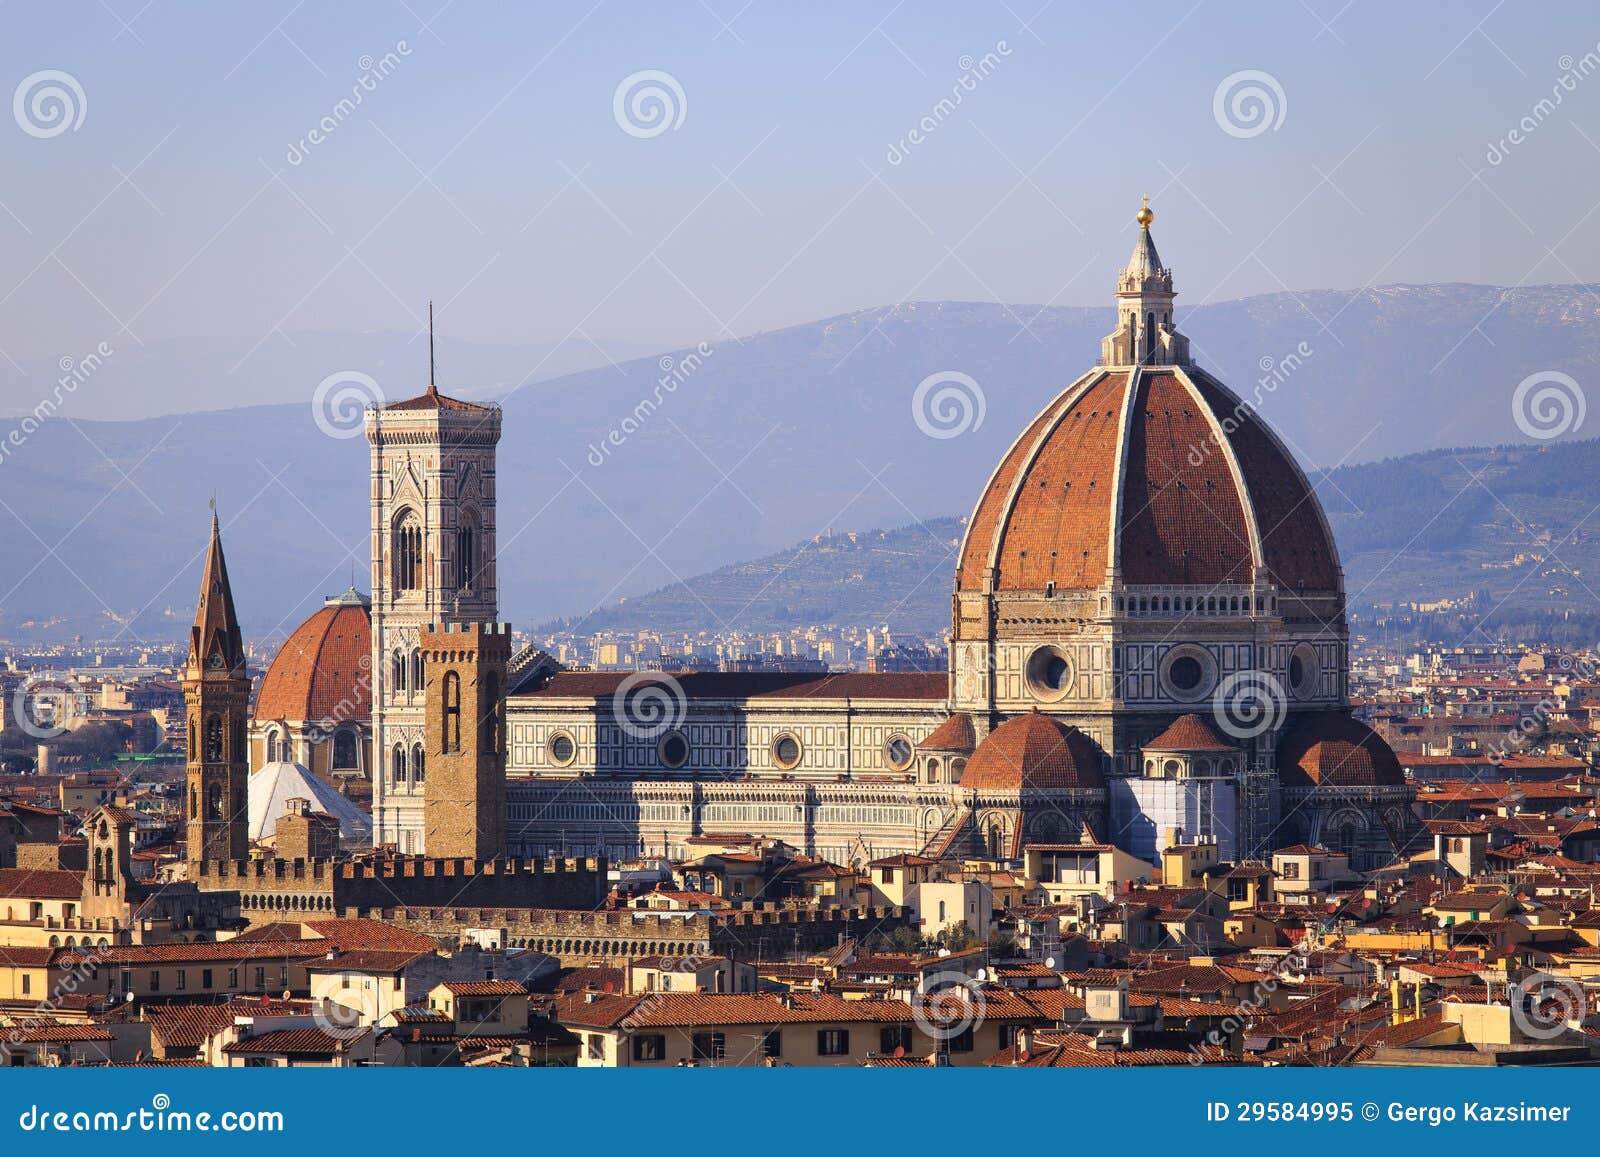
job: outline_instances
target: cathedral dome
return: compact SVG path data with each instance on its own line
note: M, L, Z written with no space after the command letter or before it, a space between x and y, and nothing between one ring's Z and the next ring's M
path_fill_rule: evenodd
M985 737L969 760L959 782L963 788L986 791L1105 789L1100 753L1093 741L1076 728L1065 726L1050 717L1031 712L1007 720Z
M276 719L299 721L335 720L365 723L370 717L371 616L369 599L353 590L330 600L290 635L278 652L261 683L255 705L255 718L259 721Z
M1117 285L1119 328L1103 342L1101 365L1072 383L1035 418L1002 459L974 508L958 563L957 593L1028 593L1094 589L1111 582L1152 586L1272 583L1286 593L1339 594L1342 585L1337 553L1319 502L1298 465L1252 407L1188 359L1188 341L1171 326L1172 275L1155 250L1144 218L1137 246Z
M1320 711L1302 715L1298 722L1280 743L1277 755L1280 783L1287 788L1338 787L1396 787L1405 785L1404 774L1392 749L1368 726L1343 711Z

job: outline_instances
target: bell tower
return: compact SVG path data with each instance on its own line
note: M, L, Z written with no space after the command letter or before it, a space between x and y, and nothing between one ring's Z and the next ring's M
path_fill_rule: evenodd
M248 776L246 721L250 688L245 657L222 548L219 524L213 507L213 521L187 661L182 680L185 695L187 747L185 813L188 862L247 858Z
M438 854L425 842L424 801L431 772L425 734L422 630L432 624L494 624L498 614L496 566L496 448L502 427L499 407L458 400L440 393L433 383L430 319L430 385L420 396L368 409L365 432L371 448L371 629L372 639L373 845L392 845L401 854Z
M425 789L425 824L428 856L435 858L465 858L484 861L500 858L505 853L506 759L505 687L511 647L509 623L447 623L425 627L421 634L425 675L426 742L429 773Z

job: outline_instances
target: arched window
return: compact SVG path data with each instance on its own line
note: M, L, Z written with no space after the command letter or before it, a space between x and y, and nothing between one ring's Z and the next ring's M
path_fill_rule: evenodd
M408 509L401 512L395 520L391 548L393 585L398 592L416 591L423 585L424 567L421 524L416 514Z
M411 670L410 687L415 694L425 691L423 654L420 649L413 649L410 656Z
M222 790L219 784L213 783L207 786L206 801L207 818L213 820L219 820L223 818Z
M458 590L468 592L472 590L479 571L478 555L480 540L476 516L470 512L463 512L456 533L456 568L455 585Z
M392 780L397 784L406 782L406 760L404 747L397 744L392 750L391 774Z
M443 737L442 750L445 754L460 752L461 732L460 678L458 672L450 671L445 674L444 681L442 732Z
M188 722L188 758L192 763L197 757L197 752L196 729L194 719L191 717Z
M425 759L423 745L419 743L413 746L411 755L413 780L415 784L423 784L425 780Z
M206 762L222 762L224 758L223 749L223 724L222 717L217 714L208 715L205 721L205 750L204 757Z
M276 730L272 730L266 735L265 758L267 763L279 762L283 757L280 745L280 736Z
M406 690L407 682L407 665L403 653L397 650L392 654L391 669L391 679L394 691L397 696Z
M483 701L480 706L479 731L478 742L480 752L488 754L498 754L500 749L500 721L501 703L497 674L490 672L485 675L482 686Z
M198 815L198 792L197 788L191 786L189 796L189 819L195 819Z
M353 769L358 766L356 733L349 729L343 729L335 733L333 747L333 761L332 766L336 769Z

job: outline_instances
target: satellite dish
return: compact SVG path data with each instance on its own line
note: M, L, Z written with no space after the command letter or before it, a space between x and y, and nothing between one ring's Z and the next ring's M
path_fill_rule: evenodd
M132 991L128 991L125 995L126 1002L131 1003L135 1001L135 993Z
M1054 957L1047 957L1044 962L1046 967L1052 970L1054 970L1056 966L1056 961Z
M981 983L988 979L988 974L987 969L981 968L976 971L975 979Z
M907 1054L904 1046L900 1045L895 1048L892 1055L896 1058L902 1058Z

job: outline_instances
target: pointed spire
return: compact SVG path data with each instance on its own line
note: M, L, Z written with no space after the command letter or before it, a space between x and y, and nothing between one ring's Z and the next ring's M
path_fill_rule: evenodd
M189 665L196 674L206 669L221 669L230 673L243 672L245 661L242 639L232 597L220 535L220 525L214 497L212 503L213 524L203 571L195 621L191 634ZM220 662L214 661L213 656L220 656Z
M427 393L431 395L437 395L435 372L434 324L433 311L433 303L430 299L428 308L429 330L429 384Z

